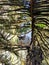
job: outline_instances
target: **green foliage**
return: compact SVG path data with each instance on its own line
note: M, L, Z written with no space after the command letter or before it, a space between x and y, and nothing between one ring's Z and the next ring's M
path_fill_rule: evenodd
M45 28L46 26L46 25L42 23L38 23L34 25L37 26L40 28Z

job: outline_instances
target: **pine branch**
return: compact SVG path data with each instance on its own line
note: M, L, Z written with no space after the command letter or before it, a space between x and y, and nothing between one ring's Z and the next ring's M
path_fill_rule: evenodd
M47 44L45 44L44 38L41 37L43 37L39 31L38 29L39 34L38 32L39 37L40 35L41 40L46 48L49 49L49 46L48 48Z

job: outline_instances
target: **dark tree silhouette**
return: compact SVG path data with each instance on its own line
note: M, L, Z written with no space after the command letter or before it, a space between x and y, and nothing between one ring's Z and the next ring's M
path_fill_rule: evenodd
M47 52L49 49L49 43L47 39L49 39L49 30L48 32L49 28L49 22L48 24L49 20L48 16L49 17L48 15L49 15L48 13L49 13L48 7L49 5L49 1L45 0L46 1L42 0L43 1L39 0L41 1L35 0L31 0L31 10L32 24L32 40L30 44L30 47L28 51L27 60L27 64L25 65L41 65L43 59L45 59L48 65L49 65L46 59L47 59ZM48 38L47 36L48 34ZM49 53L48 52L48 54L49 54Z

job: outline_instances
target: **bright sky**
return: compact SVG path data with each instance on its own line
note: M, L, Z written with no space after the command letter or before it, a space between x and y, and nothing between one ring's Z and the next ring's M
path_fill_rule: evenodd
M25 35L31 38L31 33L30 31L28 34Z

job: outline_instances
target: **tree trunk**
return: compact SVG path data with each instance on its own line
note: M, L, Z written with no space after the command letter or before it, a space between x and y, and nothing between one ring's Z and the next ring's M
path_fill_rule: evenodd
M35 44L35 40L34 31L34 27L35 19L33 11L34 9L34 4L35 0L31 0L31 11L32 23L32 37L30 45L30 48L28 48L28 53L26 61L26 65L41 65L42 59L42 52L41 48L37 45L36 47Z
M40 47L34 47L34 45L32 49L28 51L27 60L26 65L41 65L43 57L42 56L42 51Z

